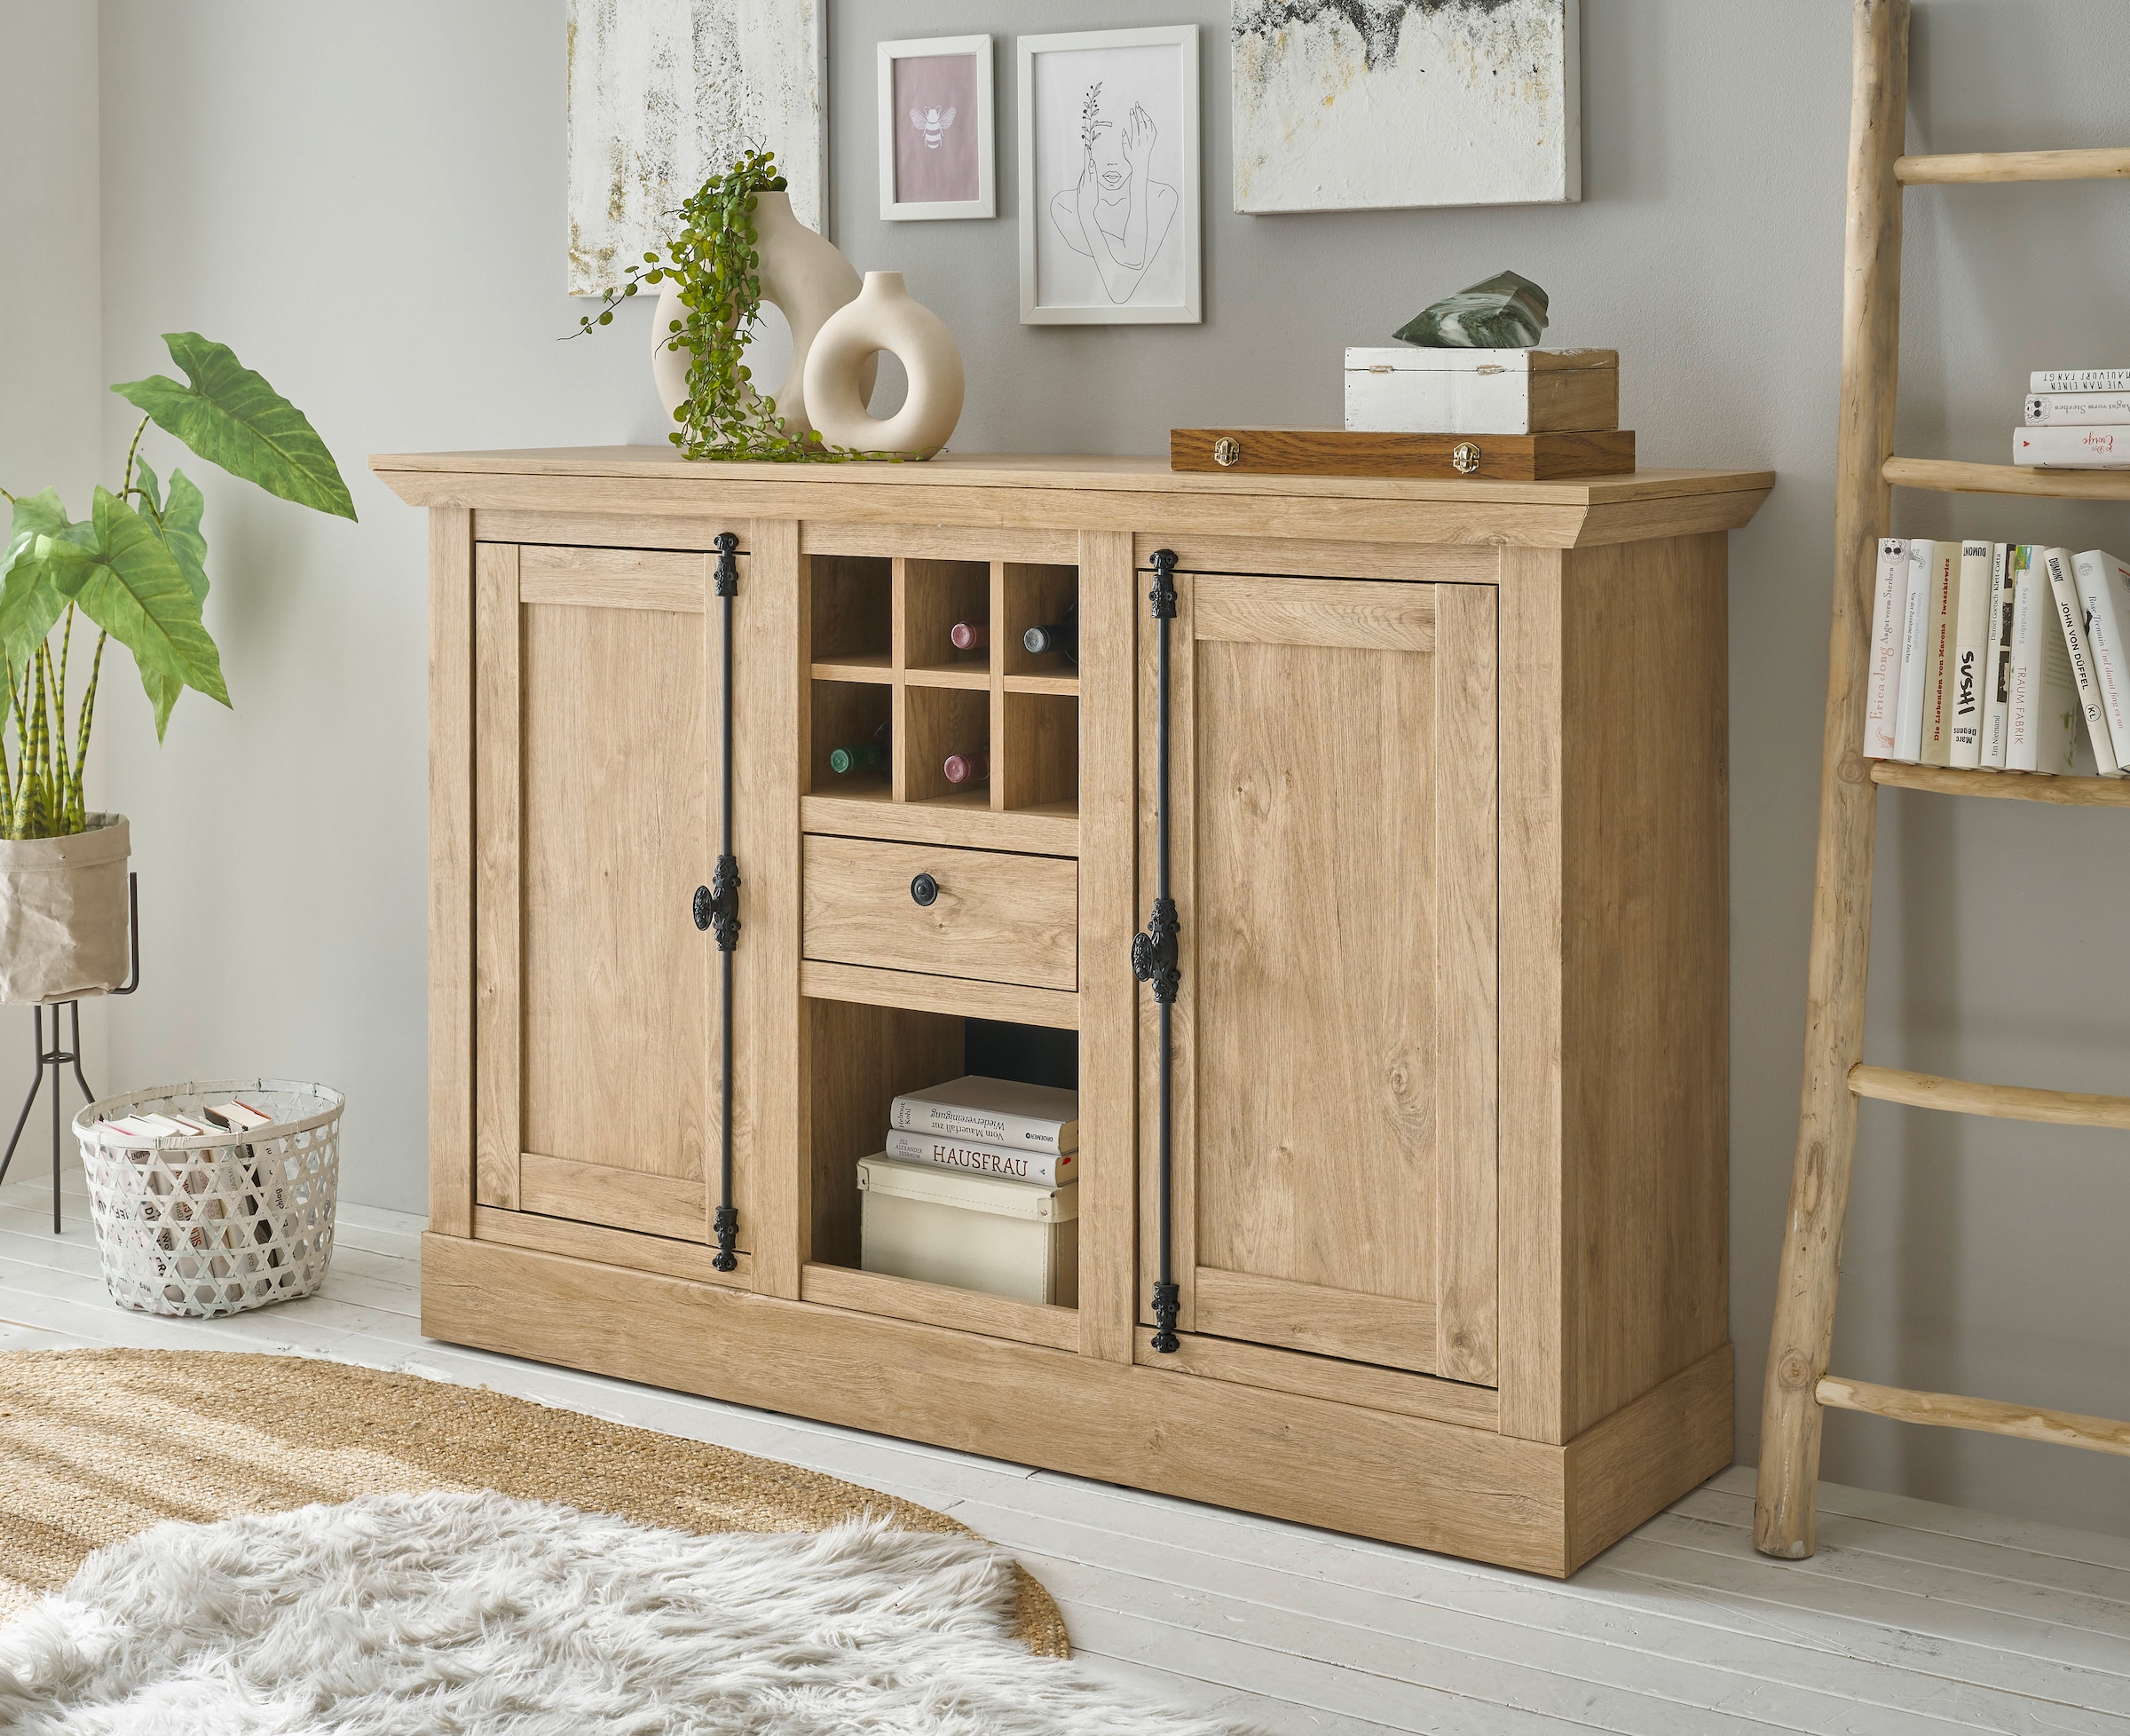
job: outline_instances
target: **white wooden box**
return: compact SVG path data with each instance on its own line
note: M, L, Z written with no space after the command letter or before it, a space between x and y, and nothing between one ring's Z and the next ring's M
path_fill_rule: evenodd
M1541 350L1443 349L1402 346L1348 348L1345 356L1345 427L1351 431L1504 435L1610 430L1619 427L1618 352L1598 349Z
M861 1195L861 1266L864 1270L1062 1306L1077 1306L1077 1182L1046 1188L1000 1179L902 1163L881 1155L859 1160L856 1179Z

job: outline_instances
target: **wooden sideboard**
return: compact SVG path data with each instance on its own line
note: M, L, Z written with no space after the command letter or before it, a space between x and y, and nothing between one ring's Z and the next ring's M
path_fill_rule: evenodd
M1665 471L1549 485L1177 476L1154 460L957 456L919 465L689 464L655 449L381 455L372 468L430 518L430 1229L423 1243L423 1330L451 1341L1559 1575L1731 1461L1733 1377L1726 1315L1727 1041L1726 543L1773 485L1767 472ZM860 1271L856 1161L881 1148L890 1099L1020 1040L1076 1069L1082 1124L1077 1307L1018 1302ZM1157 624L1148 604L1172 553L1167 813L1179 942L1169 1074L1177 1350L1154 1347L1161 1198L1158 1006L1131 966L1156 890ZM729 619L732 848L741 879L727 1028L719 944L694 913L722 848ZM1023 651L1020 630L1077 604L1078 665ZM728 1056L735 1257L716 1266ZM889 766L837 777L826 755L886 726ZM949 786L943 757L976 745L991 756L981 787ZM991 649L957 655L947 627L982 617Z

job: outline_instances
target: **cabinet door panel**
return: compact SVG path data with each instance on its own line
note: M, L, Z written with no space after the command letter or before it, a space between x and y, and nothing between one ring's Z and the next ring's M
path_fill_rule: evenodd
M1181 581L1176 647L1172 809L1184 954L1178 1028L1178 1245L1187 1330L1483 1382L1494 1374L1495 616L1491 588L1200 575Z
M714 943L692 922L692 892L709 879L717 851L712 730L716 670L706 646L708 560L698 555L485 547L477 577L477 660L481 671L476 780L481 872L477 1032L482 1203L698 1242L707 1239L715 1175L718 1032Z

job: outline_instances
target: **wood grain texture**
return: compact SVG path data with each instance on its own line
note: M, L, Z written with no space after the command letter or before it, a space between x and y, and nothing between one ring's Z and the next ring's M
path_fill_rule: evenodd
M519 550L519 599L522 603L649 610L665 612L701 613L705 608L702 556L689 553L531 546Z
M838 1000L808 999L800 1002L806 1040L800 1096L809 1261L856 1268L859 1262L859 1198L855 1169L858 1159L881 1152L889 1125L890 1105L896 1095L958 1077L965 1072L965 1026L962 1017Z
M1882 467L1886 485L1943 493L1964 493L2079 500L2130 501L2130 470L2090 470L2034 466L1998 465L1959 461L1913 459L1888 455Z
M1497 1374L1499 1251L1497 1214L1498 880L1498 802L1497 596L1487 586L1433 587L1436 635L1433 735L1436 746L1435 837L1440 867L1435 927L1440 1008L1435 1027L1435 1106L1440 1146L1448 1155L1437 1177L1434 1294L1438 1338L1434 1371L1450 1379L1491 1385Z
M706 654L706 615L600 606L525 604L521 609L523 1140L528 1149L623 1172L683 1180L697 1185L698 1223L665 1225L667 1234L700 1235L706 1222L706 1164L714 1132L715 947L690 919L693 889L706 880L717 853L708 728L717 675ZM698 591L707 586L707 561L696 556Z
M1177 471L1250 476L1293 475L1448 479L1468 475L1477 480L1541 481L1630 473L1635 470L1635 432L1614 429L1517 435L1469 435L1369 431L1329 428L1221 427L1171 429L1171 470ZM1234 440L1239 456L1226 465L1215 455L1219 441ZM1477 461L1470 471L1459 470L1455 456L1461 447L1476 450Z
M998 563L999 640L1002 672L1009 675L1073 676L1077 667L1059 651L1030 652L1022 641L1029 628L1061 623L1077 604L1081 580L1081 570L1073 564L1010 562Z
M520 1197L524 1212L629 1230L675 1241L704 1243L707 1239L709 1219L700 1176L674 1176L601 1163L586 1163L528 1150L520 1156Z
M805 831L1049 856L1071 856L1080 852L1081 825L1077 802L1052 809L1026 809L996 812L990 809L988 789L913 804L895 804L884 788L875 793L846 796L840 791L809 795L800 804Z
M1563 556L1557 552L1503 550L1498 633L1513 667L1499 689L1500 891L1498 1093L1499 1383L1503 1432L1555 1444L1566 1440L1565 1348L1569 1329L1564 1274L1562 879L1563 873Z
M2130 1098L1970 1082L1860 1063L1850 1070L1850 1088L1856 1095L1917 1107L1996 1118L2008 1118L2056 1124L2092 1126L2130 1131Z
M911 804L951 796L977 796L986 807L991 803L990 777L958 785L949 783L943 766L949 755L992 753L994 746L990 731L990 697L987 688L979 690L897 685L898 720L894 756L896 767L895 799Z
M957 622L988 623L990 610L990 563L982 561L951 561L898 556L895 562L902 602L897 624L901 665L905 669L948 668L986 676L992 658L985 650L958 651L951 643L950 632Z
M1396 1414L1420 1416L1471 1428L1494 1432L1498 1419L1498 1396L1492 1389L1356 1362L1202 1334L1180 1334L1178 1352L1159 1353L1152 1349L1152 1331L1140 1329L1133 1347L1133 1360L1142 1367L1252 1386L1269 1393L1297 1393Z
M1423 1548L1462 1554L1557 1576L1564 1572L1565 1456L1560 1448L1297 1395L1272 1407L1260 1388L1193 1379L972 1334L790 1302L469 1241L428 1235L422 1241L422 1330L453 1342L783 1411ZM611 1331L616 1316L645 1322L637 1333Z
M1077 695L1008 692L1001 685L994 714L1004 725L994 724L992 784L995 807L1008 811L1023 808L1077 806L1080 761L1079 703Z
M1826 1376L1817 1384L1816 1395L1820 1405L1863 1412L1907 1423L1966 1429L2130 1456L2130 1423L2002 1401L1906 1389Z
M430 599L429 648L428 898L429 1179L430 1221L443 1235L470 1234L476 1187L475 1017L474 551L470 514L460 506L432 508L429 524Z
M1493 1369L1495 1128L1493 591L1474 587L1458 615L1459 687L1447 706L1438 700L1435 588L1198 574L1193 577L1193 881L1196 924L1194 1186L1198 1330L1439 1372L1438 1330L1471 1372ZM1471 1312L1448 1327L1438 1322L1439 1283L1452 1273ZM1462 1245L1444 1259L1445 1208L1456 1217ZM1460 925L1455 955L1444 951L1445 922ZM1452 777L1443 761L1451 750L1469 758Z
M2023 773L1937 768L1874 760L1868 766L1870 779L1875 785L1978 797L2035 801L2051 804L2130 807L2130 779L2050 776Z
M1157 547L1176 551L1181 569L1203 573L1259 573L1275 576L1306 576L1340 580L1387 580L1416 583L1497 583L1501 570L1500 549L1491 545L1425 544L1332 541L1325 535L1285 537L1271 543L1261 538L1203 534L1183 536L1141 533L1133 539L1135 563L1145 567Z
M480 1205L517 1210L520 1204L518 1166L523 1144L521 1043L523 1030L521 956L523 904L520 882L522 782L519 596L521 551L513 546L479 545L475 555L475 909L476 1198Z
M477 541L577 548L610 548L627 550L655 548L714 552L718 533L733 528L731 519L721 512L650 517L627 510L564 511L540 509L489 508L474 513L474 534Z
M1129 969L1130 940L1140 921L1136 903L1136 694L1138 590L1129 536L1094 532L1081 538L1077 552L1079 667L1088 684L1080 706L1079 774L1087 840L1079 876L1081 1175L1078 1290L1082 1353L1121 1363L1132 1360L1136 1287L1137 984Z
M901 523L843 523L832 520L808 520L801 524L801 552L918 557L947 560L1070 561L1077 547L1077 534L1069 531L1016 530Z
M1311 1283L1284 1275L1271 1277L1211 1266L1202 1259L1195 1271L1195 1324L1199 1334L1425 1373L1434 1371L1439 1355L1436 1311L1432 1301Z
M1725 1343L1573 1440L1566 1448L1567 1531L1565 1567L1572 1573L1654 1513L1732 1464L1733 1454L1733 1354Z
M810 586L794 520L755 520L739 529L752 552L742 564L734 604L734 847L741 874L741 930L734 955L735 1030L734 1135L741 1243L754 1252L754 1284L768 1294L795 1298L810 1236L805 1185L803 1118L806 1030L799 987L799 797L805 769Z
M738 1268L729 1274L714 1269L714 1250L706 1243L683 1241L579 1220L477 1205L474 1216L474 1238L636 1270L686 1278L692 1282L746 1288L752 1286L752 1254L739 1252Z
M406 455L374 460L375 471L408 503L612 518L624 514L699 526L706 517L801 517L814 538L840 525L883 548L897 525L916 517L939 526L1004 533L991 554L1010 554L1004 536L1161 527L1161 536L1286 537L1433 544L1558 547L1736 527L1748 522L1774 481L1771 472L1663 470L1579 481L1529 483L1369 478L1169 475L1157 460L982 458L897 466L793 466L674 462L654 449L608 448L580 451ZM642 541L657 543L655 522Z
M881 671L889 668L891 636L891 580L889 562L884 557L843 556L821 553L807 558L804 577L809 604L811 659L818 662L860 657L878 659Z
M1071 1352L1079 1349L1079 1319L1077 1310L968 1290L836 1266L816 1264L806 1266L802 1280L802 1301L952 1329L960 1331Z
M1399 587L1327 580L1199 574L1193 630L1197 640L1241 643L1432 652L1435 648L1435 591L1432 586Z
M803 952L809 959L1069 991L1077 988L1077 863L1059 859L809 834L803 843ZM921 872L934 875L938 889L935 903L920 906L911 894L912 880Z
M1073 993L902 970L883 969L805 959L800 968L800 991L809 996L1061 1029L1073 1029L1079 1023L1079 997Z
M1821 1430L1815 1390L1828 1364L1857 1115L1848 1074L1861 1061L1877 793L1859 761L1877 538L1890 525L1890 476L1898 355L1902 197L1894 172L1905 130L1910 10L1908 0L1856 0L1844 269L1841 402L1835 480L1835 541L1821 792L1798 1132L1764 1385L1755 1542L1763 1552L1791 1558L1810 1555Z
M1566 557L1563 604L1563 1261L1568 1327L1564 1427L1572 1438L1725 1343L1728 1331L1728 896L1726 547L1721 535L1575 552Z
M2130 178L2130 148L2097 148L1993 153L1952 154L1897 157L1894 166L1895 178L1903 185L1984 184Z

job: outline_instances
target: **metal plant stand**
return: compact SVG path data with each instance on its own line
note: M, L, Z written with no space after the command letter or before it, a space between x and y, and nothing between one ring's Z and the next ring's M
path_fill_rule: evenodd
M46 1047L43 1005L33 1006L36 1057L33 1081L4 1155L0 1155L0 1181L4 1181L48 1069L51 1074L52 1215L53 1234L62 1231L60 1181L63 1124L60 1093L64 1069L70 1066L86 1102L95 1101L95 1094L82 1070L78 998L51 1005L52 1018L51 1046ZM107 992L115 995L131 995L140 983L137 873L128 872L130 975L125 983ZM61 1013L71 1014L69 1047L61 1043Z

